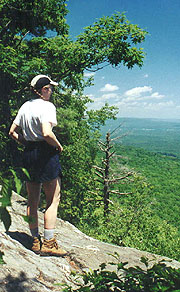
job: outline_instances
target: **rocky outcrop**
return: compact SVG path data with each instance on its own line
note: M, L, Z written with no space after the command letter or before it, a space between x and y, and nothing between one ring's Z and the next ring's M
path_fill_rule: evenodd
M75 271L79 272L86 271L90 269L97 269L101 263L115 262L117 260L112 256L115 252L119 254L120 262L128 262L128 266L140 266L146 268L140 260L142 255L155 261L161 259L162 257L138 250L133 248L116 246L98 241L82 233L78 229L68 222L60 219L57 220L56 229L57 232L56 237L61 246L68 251L68 255L62 258L52 257L42 257L33 253L30 249L31 238L29 234L28 224L24 220L22 216L26 214L26 199L14 193L12 194L12 205L8 210L12 219L12 223L8 232L5 232L2 222L0 224L0 251L4 253L3 259L6 263L0 266L0 292L35 292L62 291L62 286L59 284L66 284L75 285L70 271ZM43 234L43 213L39 212L40 233ZM166 259L168 264L176 268L180 268L180 263L173 260L170 262ZM108 270L113 266L107 265Z

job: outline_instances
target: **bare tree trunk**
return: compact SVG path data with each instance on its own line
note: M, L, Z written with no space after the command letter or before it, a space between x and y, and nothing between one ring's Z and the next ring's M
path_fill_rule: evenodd
M95 173L98 177L97 181L103 185L103 188L101 189L102 193L102 198L104 210L104 218L108 219L107 218L110 210L109 209L109 204L114 202L110 200L110 196L111 194L120 195L126 195L131 193L123 193L118 190L112 190L112 184L117 183L122 180L129 179L127 178L133 174L130 172L126 173L124 176L118 177L114 177L114 175L110 175L110 163L111 159L115 153L115 151L111 151L111 148L113 148L112 141L121 138L122 136L112 139L111 138L111 133L107 132L106 136L106 140L105 142L99 141L99 146L101 151L105 154L105 158L102 161L103 165L102 167L96 166L93 167L97 170L96 171Z
M106 158L104 162L105 164L105 169L104 184L104 188L103 192L104 194L104 216L105 218L108 214L109 210L109 179L109 175L110 159L109 161L110 155L110 133L107 133L106 136L106 148L105 150Z

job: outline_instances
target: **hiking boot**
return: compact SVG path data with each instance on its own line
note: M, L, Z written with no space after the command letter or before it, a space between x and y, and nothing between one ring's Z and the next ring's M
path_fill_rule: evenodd
M59 247L58 246L57 242L55 238L53 238L49 240L44 239L41 249L41 255L44 256L64 256L68 253L67 252Z
M41 249L41 241L40 237L33 237L33 240L31 249L34 253L39 254Z

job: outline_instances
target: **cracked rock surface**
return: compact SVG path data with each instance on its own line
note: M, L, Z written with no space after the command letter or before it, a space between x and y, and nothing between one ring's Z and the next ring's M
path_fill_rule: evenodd
M101 242L90 237L81 232L74 226L68 222L57 218L56 231L56 237L59 244L64 249L68 251L68 255L64 257L44 257L37 255L30 250L31 239L27 222L25 222L22 216L26 214L26 199L13 192L11 203L12 201L12 206L8 208L12 221L9 231L5 233L4 225L0 221L0 251L4 253L3 259L6 264L0 265L0 292L35 292L62 291L62 284L69 284L75 287L71 271L82 272L91 269L97 269L101 263L107 263L107 268L112 270L113 266L108 265L109 262L116 262L116 259L112 256L115 252L119 254L120 262L128 262L128 266L140 266L145 269L144 265L140 260L142 256L155 260L163 259L167 260L167 264L180 269L180 263L174 260L170 262L167 258L156 255L128 247L121 247ZM39 222L40 234L43 234L43 213L39 211Z

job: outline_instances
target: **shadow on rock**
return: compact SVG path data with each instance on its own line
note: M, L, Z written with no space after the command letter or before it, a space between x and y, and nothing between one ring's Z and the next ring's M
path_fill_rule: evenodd
M16 232L7 231L6 234L10 236L13 239L17 241L23 245L26 249L31 250L32 244L32 237L29 235L23 232L14 231Z
M14 277L9 274L1 283L0 290L0 292L15 292L13 291L20 292L35 292L35 290L32 290L30 286L28 284L27 286L28 278L27 279L26 274L23 272L22 271L19 275L19 277Z

